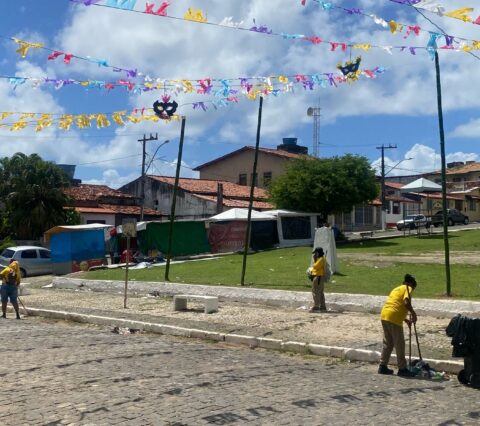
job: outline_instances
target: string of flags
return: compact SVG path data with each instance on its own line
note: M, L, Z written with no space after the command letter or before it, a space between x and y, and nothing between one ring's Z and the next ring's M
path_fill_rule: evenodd
M403 34L405 39L412 35L419 36L423 33L429 35L430 42L433 36L437 40L443 37L445 38L445 44L439 49L446 49L469 52L480 49L480 41L449 35L441 34L426 30L417 25L409 25L392 20L387 20L368 12L358 8L347 8L335 5L334 3L321 0L310 0L318 6L324 11L339 10L349 15L354 15L366 17L373 20L374 23L386 29L389 29L392 34ZM445 16L453 17L464 11L465 8L445 14ZM418 4L421 0L389 0L391 1L406 4L409 2L413 3L417 1ZM302 5L306 6L306 0L300 0ZM426 48L429 52L432 46L429 43ZM474 23L480 23L480 15ZM435 46L435 50L440 47ZM468 8L470 10L474 8Z
M464 7L446 12L446 8L438 3L431 0L389 0L391 2L425 10L443 17L447 17L457 19L467 23L470 23L480 25L480 15L476 19L468 14L470 14L476 10L472 7ZM357 14L370 17L375 20L386 22L385 20L377 17L373 14L366 12L359 8L347 8L335 5L331 2L320 0L310 0L320 6L323 10L340 9L352 15ZM302 6L306 6L306 0L299 0Z
M33 112L0 112L0 129L9 128L10 131L19 131L33 125L37 133L57 123L59 129L66 131L70 130L74 125L79 129L86 129L94 127L99 129L108 127L114 124L122 127L128 123L136 124L149 121L154 122L165 121L163 122L180 121L180 116L173 114L167 118L152 114L153 108L140 108L130 112L124 111L118 111L111 113L69 114L37 113ZM3 122L6 118L10 118L14 121L8 123Z
M390 0L391 2L429 11L440 16L460 20L466 23L472 23L470 24L480 25L480 15L475 20L474 16L469 15L476 10L472 7L464 7L447 12L445 7L444 7L438 3L434 3L430 0Z
M153 108L134 109L130 114L125 111L119 111L111 113L71 114L62 114L24 112L20 113L10 112L0 112L0 128L7 128L11 131L17 131L25 129L30 125L35 125L35 131L39 132L57 123L59 128L68 131L75 125L79 130L94 127L99 128L108 127L113 124L120 126L130 123L136 124L146 121L166 121L179 120L180 116L175 114L179 105L170 95L164 94L161 99L153 104L154 115L148 114ZM247 99L254 100L261 96L263 97L271 95L277 96L281 93L293 92L294 84L300 85L306 90L312 90L317 86L336 86L341 83L349 83L357 81L360 77L373 78L386 71L382 68L377 68L373 70L360 70L361 57L357 57L354 61L348 61L344 64L338 64L339 74L328 73L328 79L315 80L316 75L308 75L298 74L292 82L285 76L275 77L286 89L282 91L275 89L270 77L258 84L252 84L246 79L240 79L241 90L232 89L224 84L223 88L224 92L213 93L211 79L200 80L196 93L214 95L214 99L186 104L181 106L191 105L193 110L200 110L207 111L209 105L217 109L239 101L238 94L243 93ZM13 123L5 123L4 120L9 117L13 118ZM184 83L180 88L185 91L186 87Z
M174 79L152 78L137 74L137 79L121 79L113 81L64 79L46 77L40 78L36 77L12 76L0 75L0 79L6 79L14 91L20 86L27 85L32 88L47 87L52 87L58 90L67 87L76 86L89 90L100 90L108 93L115 89L122 88L133 94L140 94L151 91L163 91L163 94L177 95L182 94L191 94L208 95L231 102L238 102L239 96L252 100L256 99L259 94L266 96L272 95L276 96L282 93L294 92L295 86L308 90L313 90L317 87L324 88L357 80L361 77L371 79L385 72L384 67L376 67L372 69L356 69L354 73L327 73L283 75L234 78L205 78L193 80L187 79Z
M295 34L282 32L275 32L268 26L263 24L259 25L254 21L251 27L242 26L244 21L235 22L232 17L226 17L219 23L207 21L206 15L202 10L189 8L183 17L168 15L169 0L164 0L160 6L147 2L144 10L134 10L137 0L71 0L69 1L87 6L96 6L114 8L126 11L146 14L179 20L192 21L203 24L254 32L258 34L281 37L288 40L302 40L307 41L315 45L326 44L330 46L330 51L353 49L359 49L367 51L373 48L379 48L391 54L394 49L403 52L408 52L415 56L417 49L426 50L432 56L432 49L438 49L436 42L443 35L423 30L417 26L404 25L392 20L388 22L372 14L363 13L360 9L347 9L334 6L332 3L320 0L311 0L321 5L323 10L327 11L336 8L342 9L350 14L358 14L370 17L378 24L385 28L389 28L393 34L400 33L405 29L407 38L410 34L418 35L422 32L430 33L430 40L427 46L413 46L409 45L391 46L383 46L370 43L357 43L349 41L335 41L325 40L318 36L314 35ZM480 48L480 41L467 39L448 35L445 38L445 44L439 48L444 49L469 52ZM306 0L300 0L302 5L306 5ZM435 43L431 43L434 38Z

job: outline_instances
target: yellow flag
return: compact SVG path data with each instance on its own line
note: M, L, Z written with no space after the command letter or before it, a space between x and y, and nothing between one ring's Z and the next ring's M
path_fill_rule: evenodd
M69 114L64 114L59 120L59 128L64 130L67 131L68 131L73 123L74 119L73 115Z
M122 117L126 115L126 111L120 111L118 112L114 112L112 115L112 119L116 124L121 126L125 124L125 123Z
M207 20L202 11L201 9L197 10L190 8L188 8L188 9L184 16L184 19L187 20L199 22L203 22L201 23L207 22Z
M16 51L16 53L20 54L22 58L26 57L30 48L42 48L44 45L40 43L32 43L20 40L16 38L12 38L19 46L19 47Z
M19 120L21 121L18 121L11 126L10 131L18 131L27 127L28 123L29 122L25 121Z
M108 120L106 115L104 114L96 114L95 116L97 123L97 128L109 127L111 123Z
M458 9L451 12L448 12L443 15L447 16L461 20L465 22L472 22L472 18L467 14L474 11L474 8L466 7L464 8Z
M37 125L35 129L36 132L39 132L43 130L43 129L51 126L53 122L52 114L42 114L38 121L37 120Z

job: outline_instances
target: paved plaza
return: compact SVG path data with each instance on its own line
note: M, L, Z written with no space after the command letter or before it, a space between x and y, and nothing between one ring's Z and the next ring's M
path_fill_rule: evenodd
M232 424L299 425L387 424L446 425L480 424L480 391L460 386L456 378L440 382L379 376L374 365L350 363L324 358L282 354L274 351L253 350L213 343L147 334L116 334L109 328L50 321L29 317L20 321L9 319L0 322L3 341L0 348L2 387L0 395L0 425L49 425L66 424L99 425L114 424L137 425L228 425Z

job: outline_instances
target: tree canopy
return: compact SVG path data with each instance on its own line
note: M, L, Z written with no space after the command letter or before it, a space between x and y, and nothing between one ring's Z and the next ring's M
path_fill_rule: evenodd
M309 157L303 157L291 161L288 165L285 172L273 181L269 189L270 198L279 208L309 212L315 212L320 213L325 217L330 214L350 212L355 205L370 201L377 197L379 190L376 180L374 171L371 167L366 157L348 154L344 156L320 159Z
M65 224L69 214L64 208L68 200L63 190L69 185L69 180L64 171L52 162L45 161L35 153L29 156L22 153L17 153L10 157L0 158L0 195L3 202L3 223L2 230L3 236L10 235L20 239L35 239L42 236L44 232L52 226Z

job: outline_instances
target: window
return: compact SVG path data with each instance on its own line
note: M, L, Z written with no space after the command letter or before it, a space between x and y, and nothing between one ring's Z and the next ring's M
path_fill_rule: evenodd
M311 238L311 223L310 216L287 217L283 216L285 217L281 217L281 222L283 237L286 240L303 239L307 239Z
M398 202L393 202L392 205L392 213L394 214L398 214L402 213L400 211L400 203Z
M453 182L461 182L462 180L462 178L458 177L454 177L453 180Z
M45 259L50 259L51 255L50 257L50 252L47 250L39 250L40 258Z
M243 185L246 186L247 184L247 174L239 174L239 179L238 183L239 185Z
M476 211L476 200L470 198L469 200L468 198L468 210L472 211Z
M87 220L86 223L89 224L97 223L100 224L104 224L106 223L105 220Z
M22 251L21 256L22 259L32 259L37 258L37 252L34 248L33 250L26 250Z
M263 175L263 184L266 188L267 187L270 185L272 178L272 172L264 172Z

